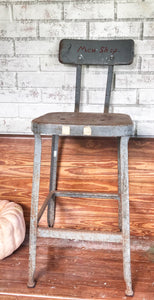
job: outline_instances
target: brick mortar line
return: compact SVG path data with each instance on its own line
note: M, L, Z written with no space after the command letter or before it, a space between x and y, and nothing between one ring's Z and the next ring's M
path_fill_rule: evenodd
M13 39L12 43L13 41L13 47L14 57L16 53L15 41Z
M65 22L67 22L71 21L72 23L72 21L77 22L90 22L91 20L91 18L86 18L88 19L82 18L83 19L74 18L72 19L64 19ZM92 22L96 21L97 23L99 21L104 22L108 21L109 22L114 21L114 18L99 18L101 19L97 18L95 19L93 19Z
M143 19L134 19L136 20L133 19L129 20L121 19L117 20L119 19L114 20L116 19L114 19L110 20L110 23L116 23L114 24L119 23L142 23L143 21ZM91 23L104 22L105 20L109 20L110 19L94 19L90 21ZM147 22L146 20L147 24L148 22L149 21L149 24L151 22L153 22L148 20Z
M10 1L12 2L5 0L7 1L4 1L0 2L0 5L4 5L8 4L12 5L10 4L15 5L26 5L27 4L28 5L35 4L35 5L39 3L37 0L33 1L25 1L27 0L23 1Z
M6 38L2 37L2 39L0 36L0 41L26 41L24 42L33 41L48 41L50 42L54 40L55 41L59 41L60 37L59 38L55 37L57 38L49 37L4 37Z
M114 20L117 21L117 2L118 1L114 0Z
M145 104L147 105L143 104L139 104L141 103L135 104L124 104L126 103L122 104L121 103L117 104L112 104L111 102L111 106L123 108L125 107L136 108L152 108L150 107L154 108L154 104ZM90 105L96 105L94 103Z
M65 3L61 2L62 6L61 19L63 22L65 18L64 4Z
M140 39L143 40L144 34L144 22L142 20L140 31Z
M39 21L37 21L36 28L36 33L38 40L40 36L40 34Z
M115 74L120 75L129 75L130 77L130 73L132 75L154 75L154 70L152 71L146 71L138 70L139 69L132 71L133 70L127 71L128 70L124 71L115 71Z
M23 0L19 1L13 0L15 1L11 1L12 4L17 5L21 5L25 4L30 5L35 4L47 4L47 5L52 3L55 4L63 3L65 4L76 3L76 0L67 0L63 1L63 0L56 1L52 0L46 1L42 0L38 1L39 0L32 1L28 0L30 1ZM146 2L147 4L147 1L143 1L139 2L136 0L136 2L132 1L128 2L128 1L123 2L116 0L115 0L115 4L128 4L130 3L135 4L137 3L142 4L142 2ZM89 4L89 0L83 0L85 1L79 0L78 3L81 4ZM0 2L3 6L4 5L8 3L10 3L10 1L5 0ZM102 0L95 0L96 1L92 3L94 4L102 4ZM113 1L105 1L104 4L108 4L110 3L114 5ZM150 3L154 3L153 2L152 0L148 2Z
M57 41L55 40L59 41L62 38L64 38L64 36L54 37L46 37L41 36L37 37L0 37L0 41L31 41ZM145 37L144 40L142 40L134 36L134 37L131 35L126 37L130 38L134 38L134 41L142 41L142 42L147 41L154 41L154 37L148 37L150 38ZM115 40L122 39L122 37L121 36L117 37L111 36L113 37L105 37L103 38L99 37L98 40L112 40L114 38ZM146 55L151 55L154 53L150 53ZM94 36L93 39L95 39L98 37ZM75 38L76 35L73 36L75 37L69 37L71 38ZM143 53L144 55L146 54L144 53ZM140 55L142 54L141 52Z
M131 22L135 22L133 23L140 22L144 22L148 23L153 22L153 18L131 18L127 19L125 18L121 19L107 18L93 18L95 19L87 18L70 18L68 19L64 18L58 19L60 18L51 18L46 20L43 18L15 18L13 13L13 18L12 20L17 22L21 21L21 22L25 21L26 22L30 22L39 20L45 23L51 22L53 21L62 22L60 21L70 22L74 21L75 22L84 22L88 21L93 23L96 22L107 22L120 23L127 22L125 23ZM2 22L8 22L9 20L5 19L7 20L0 20ZM2 6L1 3L0 6Z
M143 22L147 21L145 22L151 22L152 21L153 23L153 18L152 17L150 18L117 18L117 21L127 21L125 22L134 21L145 21Z
M24 37L20 38L16 37L17 38L0 38L0 42L12 42L12 46L15 42L45 42L50 43L54 41L55 42L59 42L63 37L62 35L61 37L54 39L56 38L50 38L52 37L46 38L48 37L31 38L27 37L29 38ZM144 52L144 49L143 52L137 52L135 53L136 57L143 56L150 56L154 57L151 49L151 52ZM111 39L107 38L103 39L99 38L98 40L102 41L107 40L112 40L114 37L110 38ZM44 54L37 54L33 53L35 54L28 54L31 55L51 55L46 53ZM70 39L77 38L77 39L80 37L73 36L75 37L70 37ZM86 37L81 36L82 39L86 39ZM120 37L116 39L118 40L123 38L121 37ZM154 39L152 40L144 40L147 41L154 41ZM93 40L97 39L97 37L94 37ZM52 53L50 54L54 55L57 53ZM127 38L134 38L131 36ZM6 54L0 54L1 55L8 55ZM137 40L136 38L136 41L140 41L142 40ZM20 55L24 55L26 54L22 54ZM19 55L21 54L16 54Z
M8 20L0 20L0 22L8 23L10 22L11 24L17 22L15 23L20 23L20 21L23 25L24 21L26 23L34 23L38 21L43 24L49 24L55 22L58 24L63 22L66 23L73 23L71 22L77 23L75 22L82 23L86 22L93 23L100 23L98 22L106 23L104 22L111 23L132 23L149 23L153 22L153 18L147 20L139 19L119 19L103 18L89 19L91 18L84 19L86 18L80 19L75 18L73 19L65 19L53 18L49 19L39 18L19 18L21 19L15 18L13 16L13 22Z

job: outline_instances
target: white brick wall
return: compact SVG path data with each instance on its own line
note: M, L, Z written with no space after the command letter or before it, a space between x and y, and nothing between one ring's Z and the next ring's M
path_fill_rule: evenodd
M127 21L123 22L119 22L112 21L108 22L90 22L90 38L102 39L107 38L116 38L117 36L120 38L139 38L140 34L141 24L141 22L129 22Z
M143 30L144 37L148 38L149 37L153 37L154 26L154 22L148 22L144 24L144 32Z
M93 3L90 1L83 1L79 0L81 1L74 1L67 3L64 4L64 16L66 20L80 19L81 20L86 19L90 20L101 19L113 19L114 17L114 2L113 0L109 1L93 1Z
M0 70L3 71L7 71L22 72L24 68L24 71L38 71L39 69L39 58L37 57L18 57L8 58L9 57L0 59Z
M58 60L58 49L60 39L65 38L99 39L123 39L132 38L135 42L135 54L134 63L129 66L115 66L115 75L113 84L110 111L127 113L131 115L138 135L154 136L154 0L94 0L29 0L0 0L0 133L31 133L31 119L49 111L73 111L74 99L75 69L70 66L60 64ZM107 70L96 67L84 68L81 98L81 111L94 112L103 111Z
M75 87L75 72L60 72L61 80L59 78L59 72L36 72L38 73L32 72L21 72L19 73L18 74L18 84L20 88L24 88L39 87L43 88L60 87L62 88L64 86L68 88L73 87Z
M144 57L143 55L142 60L142 66L141 64L142 71L154 71L154 57L150 56L149 56Z
M62 4L60 3L56 3L51 4L47 3L48 4L39 4L41 5L35 4L16 5L13 6L13 11L14 19L17 20L30 20L28 19L37 20L48 20L55 19L53 20L59 19L57 20L61 19L62 15Z
M18 55L24 55L26 54L31 56L34 55L50 55L57 54L58 52L58 40L52 40L50 39L49 41L43 40L39 40L39 39L37 40L15 40L15 54ZM24 72L24 69L23 70Z
M36 24L31 22L25 23L21 23L15 22L11 23L11 22L9 23L5 21L0 21L0 38L23 38L36 37Z
M9 21L11 18L11 7L9 6L4 5L0 5L0 20L5 20Z
M73 38L73 37L78 38L86 38L86 23L84 22L72 22L67 23L63 21L64 22L58 22L44 23L40 24L40 37L51 37L62 38L66 37Z
M152 89L154 85L154 75L144 74L132 74L130 77L130 74L117 74L116 79L116 88L125 88L129 89L135 88L139 89L144 87L144 88L148 89Z
M5 40L0 40L0 55L2 55L2 57L9 56L7 55L11 56L14 55L13 42L14 41L7 40L9 41Z
M154 3L153 3L150 1L144 1L137 0L139 1L126 1L126 3L118 3L117 6L117 17L122 19L129 18L127 19L138 18L136 19L141 18L141 19L148 18L153 18L154 16ZM117 1L120 2L122 1Z
M0 85L1 89L6 88L11 88L15 86L16 86L16 84L15 73L9 72L0 72Z

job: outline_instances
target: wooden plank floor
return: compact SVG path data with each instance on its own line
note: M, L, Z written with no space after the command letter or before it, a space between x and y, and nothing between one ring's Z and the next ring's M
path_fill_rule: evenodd
M122 256L121 247L110 247L102 245L64 241L51 241L39 239L37 260L38 264L36 275L38 282L34 289L27 289L28 255L28 240L11 256L0 262L0 300L31 299L92 299L123 300L127 299L124 294L125 286L122 271ZM154 247L147 244L149 239L153 239L154 233L154 139L131 139L129 145L129 170L130 192L130 222L131 236L139 239L139 243L134 242L132 250L132 275L135 294L133 300L154 300ZM110 139L70 139L60 139L58 163L58 180L57 185L59 189L105 192L117 193L117 141ZM29 226L31 196L33 161L34 141L32 137L6 137L0 136L0 200L6 199L22 204L27 227ZM69 228L118 232L118 219L117 215L118 209L117 201L113 200L109 201L97 199L75 199L57 197L55 228ZM43 146L40 190L40 206L47 194L50 169L51 139L43 138ZM41 220L41 225L47 224L44 216ZM141 244L141 236L144 240L144 248Z
M125 286L122 273L122 253L119 246L108 248L103 247L103 244L86 242L75 242L60 240L52 240L39 238L37 246L37 270L36 272L37 284L35 288L27 289L28 255L28 238L24 243L13 255L0 262L0 299L10 300L21 299L71 299L105 299L112 300L129 299L124 294ZM133 300L154 300L154 248L147 245L140 250L135 247L132 251L132 273L134 293Z
M65 190L88 191L116 193L118 180L117 173L117 143L116 139L106 138L101 139L99 138L60 138L58 162L58 174L57 186L59 190ZM130 197L130 223L131 235L136 236L154 236L154 139L130 139L129 146L129 165ZM29 226L33 168L34 137L0 136L0 200L7 199L18 203L22 205L27 226ZM118 231L118 219L117 215L118 209L118 205L116 200L109 201L105 199L75 199L58 197L56 203L56 215L55 228L71 228L110 231ZM49 184L50 163L51 149L51 138L43 138L42 147L42 160L41 171L40 194L40 201L39 206L41 206L48 192ZM41 218L41 224L46 224L46 217Z

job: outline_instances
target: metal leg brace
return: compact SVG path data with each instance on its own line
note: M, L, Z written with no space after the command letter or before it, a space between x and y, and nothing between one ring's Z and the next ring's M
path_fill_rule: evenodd
M29 261L29 276L28 287L35 287L35 281L34 279L36 262L36 244L37 236L46 237L69 238L74 239L76 235L74 231L57 230L51 228L42 230L41 228L37 229L38 223L47 205L48 207L47 219L49 227L53 227L55 216L55 199L56 195L76 197L90 197L95 198L96 194L84 193L62 192L56 191L57 162L58 154L58 144L59 136L56 135L52 137L51 169L50 174L50 192L38 214L39 189L41 156L41 138L39 134L35 134L35 141L34 163L33 176L32 198L31 209L30 236ZM122 233L108 236L108 234L85 232L80 231L77 234L77 239L91 240L112 241L118 242L123 241L123 265L124 279L126 283L126 289L125 294L128 296L133 296L131 276L130 246L129 210L129 194L128 171L128 145L129 137L118 138L118 195L114 195L98 194L97 197L110 199L112 197L119 199L120 194L119 207L119 227Z
M35 138L34 160L33 175L32 196L31 203L31 208L30 227L30 235L29 244L30 242L29 249L29 274L28 287L34 287L35 285L34 274L35 276L36 258L36 251L37 231L37 217L38 211L39 193L40 175L41 155L41 137L38 133L37 135L36 133Z
M52 138L52 143L51 160L50 178L50 185L49 189L50 191L54 191L56 190L56 186L57 168L58 150L58 146L59 136L55 135L53 135ZM55 195L54 192L48 204L47 220L48 224L49 227L53 227L55 218Z
M121 195L122 215L122 230L123 250L123 265L124 279L126 283L126 289L125 294L128 296L133 296L132 284L131 275L131 268L130 247L130 235L129 214L129 191L128 170L128 145L129 137L121 137L120 144L120 167L121 177L120 175L121 181Z

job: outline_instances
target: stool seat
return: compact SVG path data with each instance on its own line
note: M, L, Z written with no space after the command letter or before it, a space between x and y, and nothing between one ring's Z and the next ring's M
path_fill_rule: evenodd
M69 135L73 136L77 135L106 136L124 136L133 134L133 123L129 115L124 114L102 113L90 113L68 112L58 112L54 113L49 113L44 115L37 118L32 121L32 130L34 133L47 134Z

